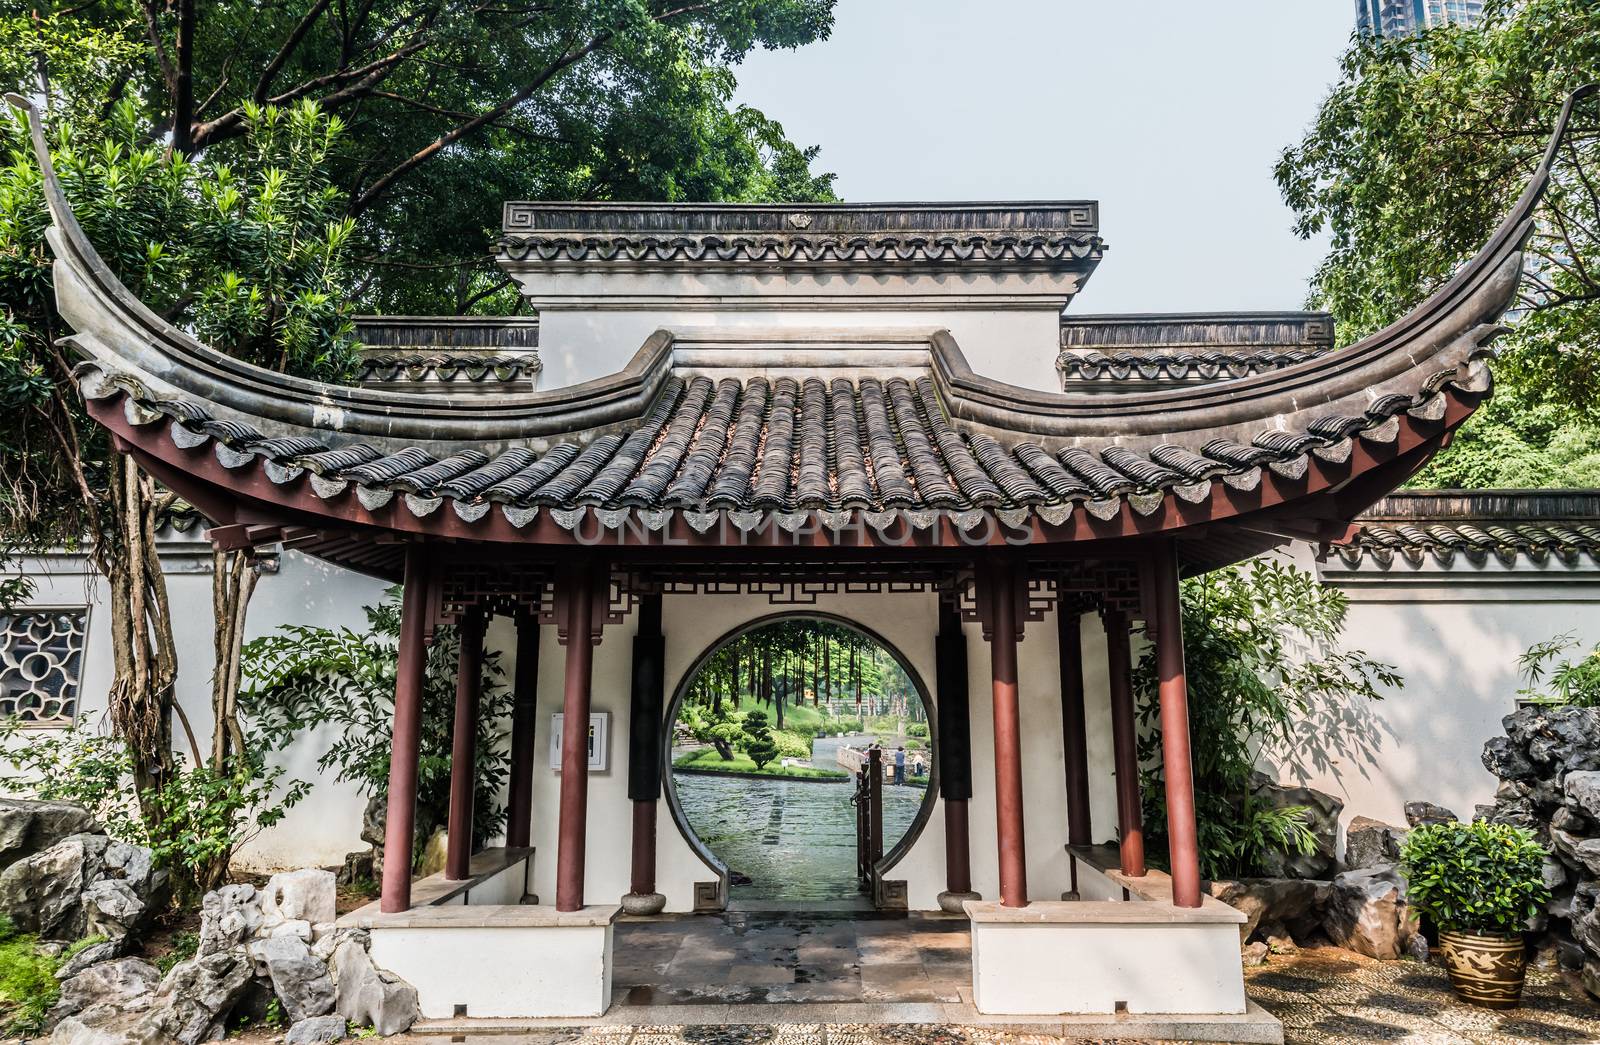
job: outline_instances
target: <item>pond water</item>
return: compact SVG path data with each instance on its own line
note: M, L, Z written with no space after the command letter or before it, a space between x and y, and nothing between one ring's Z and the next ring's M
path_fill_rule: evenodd
M826 782L724 777L675 772L674 781L684 815L697 836L730 868L730 899L816 901L853 899L859 896L856 872L856 824L851 781ZM884 786L884 851L892 849L910 828L925 793L922 788ZM820 738L814 742L812 765L837 770L836 751L843 744L865 745L868 737Z

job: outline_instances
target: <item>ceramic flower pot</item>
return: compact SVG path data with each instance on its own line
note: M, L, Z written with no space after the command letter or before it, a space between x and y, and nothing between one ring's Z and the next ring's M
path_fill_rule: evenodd
M1466 1001L1489 1008L1509 1009L1518 1007L1526 973L1525 945L1520 935L1484 935L1460 932L1441 932L1439 936L1441 957L1453 988Z

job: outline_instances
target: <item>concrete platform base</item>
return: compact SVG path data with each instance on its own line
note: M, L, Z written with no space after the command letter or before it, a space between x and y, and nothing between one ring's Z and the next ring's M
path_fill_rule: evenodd
M966 1004L890 1003L787 1003L712 1005L613 1006L605 1016L591 1019L462 1019L425 1021L412 1027L412 1034L449 1036L452 1040L502 1045L558 1027L667 1027L780 1024L825 1027L839 1025L910 1025L963 1026L1082 1039L1157 1039L1199 1042L1235 1042L1253 1045L1283 1045L1283 1027L1277 1019L1253 1003L1239 1015L1090 1015L1042 1018L985 1016Z

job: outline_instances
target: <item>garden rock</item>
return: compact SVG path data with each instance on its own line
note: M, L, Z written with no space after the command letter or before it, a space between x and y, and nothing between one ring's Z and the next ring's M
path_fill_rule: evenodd
M1369 868L1396 863L1399 858L1399 847L1406 834L1405 830L1365 816L1357 816L1351 821L1347 830L1344 863L1346 868L1352 870Z
M221 1033L226 1018L251 982L254 967L242 950L230 950L196 957L176 964L163 981L155 997L155 1007L150 1015L150 1027L182 1045L195 1045Z
M334 1006L334 984L324 963L312 955L306 943L296 936L275 936L252 942L246 949L256 964L256 975L269 979L287 1017L297 1023L308 1018L327 1014Z
M1563 787L1568 807L1584 815L1593 824L1600 825L1600 771L1580 771L1568 773L1565 777Z
M202 901L200 938L196 955L203 956L238 947L256 931L262 920L260 897L254 886L247 884L227 885L206 895Z
M1407 822L1411 828L1431 824L1456 822L1458 818L1453 811L1430 802L1420 801L1405 802L1404 810Z
M265 921L305 921L309 923L331 922L335 919L336 881L332 872L316 868L307 868L273 875L262 891L261 907Z
M1211 892L1214 897L1245 914L1247 921L1240 926L1241 945L1256 935L1259 927L1281 924L1294 938L1305 939L1321 924L1331 885L1327 881L1275 878L1253 878L1212 883Z
M1600 959L1590 959L1584 963L1581 974L1581 979L1586 989L1591 995L1600 996Z
M1269 853L1262 860L1262 868L1269 877L1312 879L1327 879L1338 869L1337 852L1339 819L1344 803L1334 796L1311 788L1280 785L1266 774L1257 772L1252 777L1252 795L1271 808L1278 809L1300 805L1307 809L1307 826L1316 840L1315 851L1309 854L1287 853Z
M55 978L59 981L65 981L93 965L116 958L121 951L125 941L107 940L84 948L60 966L55 973Z
M1481 757L1482 763L1491 774L1503 781L1516 781L1529 780L1538 776L1538 770L1517 744L1508 735L1493 738L1485 744Z
M19 860L46 850L70 835L93 832L97 828L89 811L82 806L69 802L13 799L0 799L0 870L7 868Z
M333 965L336 988L336 1011L353 1024L372 1027L378 1034L386 1036L405 1032L419 1016L416 990L408 984L376 968L371 961L363 938L352 936L342 941L335 951Z
M1404 954L1413 931L1405 900L1404 883L1393 865L1344 872L1333 879L1324 927L1335 945L1375 958L1393 960Z
M45 850L17 861L0 874L0 913L6 914L20 931L37 933L42 939L70 941L83 937L85 928L82 892L99 872L108 840L101 835L77 834L64 839Z
M1269 948L1266 943L1258 941L1244 947L1241 955L1244 966L1249 967L1254 967L1266 964L1269 952Z
M285 1045L324 1045L341 1040L347 1034L347 1023L344 1017L336 1014L306 1018L294 1024L285 1036Z
M91 884L81 894L85 914L86 932L90 935L104 936L109 940L119 940L139 930L144 922L147 908L128 883L121 879L102 879Z
M161 980L161 974L153 964L135 957L127 957L94 965L61 982L60 997L52 1013L58 1018L79 1013L94 1006L107 1005L120 1010L126 1010L130 1001L154 993Z

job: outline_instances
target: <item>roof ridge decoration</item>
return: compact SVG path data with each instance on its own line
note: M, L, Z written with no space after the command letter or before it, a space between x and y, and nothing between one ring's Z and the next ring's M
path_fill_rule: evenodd
M1419 568L1430 561L1443 569L1458 565L1484 566L1492 557L1508 567L1523 562L1541 566L1554 562L1573 567L1586 562L1600 566L1600 490L1487 489L1483 490L1402 490L1381 499L1359 517L1356 531L1348 543L1322 549L1323 559L1333 550L1346 568L1375 567L1388 570L1400 561Z
M517 262L563 265L750 268L966 266L1051 267L1098 260L1106 247L1098 232L1098 204L1092 201L1039 201L1027 203L719 204L548 203L511 201L504 205L501 257Z
M618 375L550 391L463 398L433 391L389 392L321 384L257 369L211 349L150 313L107 269L79 228L54 175L38 115L25 103L51 209L58 299L80 356L79 381L94 416L117 433L150 469L214 518L229 518L231 497L309 517L491 540L569 542L584 528L707 531L721 520L748 534L770 517L792 533L811 516L830 526L854 519L920 532L972 531L999 521L1049 541L1186 526L1185 505L1205 506L1212 520L1252 512L1346 485L1359 470L1417 468L1490 388L1484 359L1521 274L1521 250L1577 93L1564 109L1549 151L1520 200L1484 248L1431 298L1396 323L1348 349L1213 388L1194 386L1114 396L1033 391L976 375L948 334L931 337L928 375L914 380L686 380L673 372L671 333L652 335ZM835 431L856 426L863 443L817 437L831 417ZM829 455L820 482L811 472L818 446ZM1110 532L1076 518L1078 506Z

